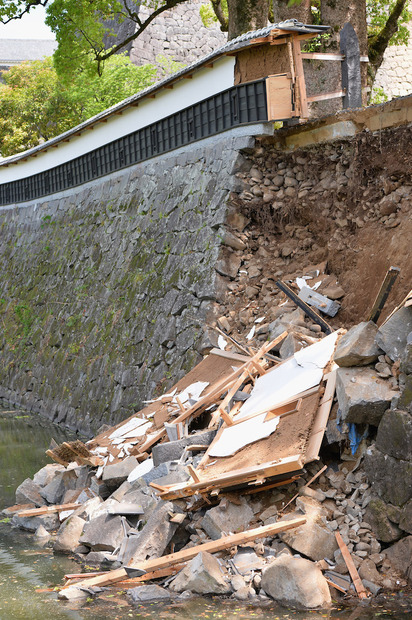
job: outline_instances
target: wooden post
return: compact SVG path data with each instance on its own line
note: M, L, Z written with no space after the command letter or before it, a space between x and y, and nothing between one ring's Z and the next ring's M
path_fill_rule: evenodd
M296 74L296 82L298 93L298 101L300 109L300 114L301 118L308 118L309 114L308 111L306 87L301 52L301 45L299 40L296 36L292 36L292 48L293 52L294 66Z

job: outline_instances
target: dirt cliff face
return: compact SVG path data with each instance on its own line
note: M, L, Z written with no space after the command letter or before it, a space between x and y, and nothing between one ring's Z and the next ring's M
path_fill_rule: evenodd
M232 231L246 244L246 250L230 249L232 262L237 258L240 266L237 275L229 282L225 303L219 310L221 314L240 313L240 331L253 323L257 316L265 315L268 320L276 319L277 305L285 300L274 284L277 279L293 280L321 262L330 278L322 284L329 288L338 286L342 309L331 322L334 327L351 326L365 319L373 303L387 270L392 266L400 267L400 274L388 300L382 319L402 300L412 285L412 263L410 256L412 233L411 203L412 185L410 160L412 156L412 127L404 126L374 132L364 131L352 138L287 152L279 151L273 139L264 138L253 152L246 155L238 173L239 192L232 194L233 213L240 210L244 217L231 216Z

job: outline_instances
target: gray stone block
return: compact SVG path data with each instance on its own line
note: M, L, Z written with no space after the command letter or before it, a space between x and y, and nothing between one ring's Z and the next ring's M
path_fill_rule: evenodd
M72 553L79 545L79 539L83 531L86 521L76 516L71 516L64 521L59 530L53 547L54 551L65 553Z
M170 589L176 592L190 591L199 594L227 594L231 592L231 588L228 582L225 580L223 572L217 558L206 552L200 552L197 556L190 561L180 572L170 585Z
M384 414L379 425L376 441L376 446L378 450L395 458L412 462L412 414L399 410L392 410L388 409Z
M139 562L154 558L160 557L163 555L177 528L177 524L169 522L169 512L175 510L172 502L160 502L149 518L141 531L138 535L130 536L127 542L127 546L124 552L123 561L124 565L138 566Z
M396 511L396 507L391 506L378 497L374 497L369 503L366 509L364 517L365 521L370 524L373 532L378 540L387 543L393 542L400 539L402 537L403 533L395 521L395 519L399 522L400 510Z
M207 431L205 432L200 432L183 439L175 441L171 441L157 445L152 448L152 456L155 467L163 463L176 460L180 458L186 446L198 444L205 445L209 445L215 436L217 431Z
M16 527L33 532L35 532L41 524L47 531L54 531L59 527L60 523L59 519L57 514L53 513L53 514L44 515L33 517L24 517L14 516L11 521L11 524Z
M374 445L368 449L364 459L364 469L373 487L373 490L386 502L398 506L402 506L412 498L412 462L397 459L382 453Z
M389 408L392 399L399 394L393 390L388 382L378 377L373 369L367 368L360 369L358 368L341 368L337 370L336 390L341 418L341 420L348 423L367 424L378 426L381 419L385 411Z
M408 336L412 330L412 307L403 307L390 317L386 323L380 327L376 339L377 345L394 361L399 360L404 353L407 343Z
M118 463L110 465L106 465L103 470L102 479L109 489L116 489L125 481L133 469L139 464L135 456L129 456Z
M331 598L327 582L319 568L309 560L283 555L273 560L263 572L261 585L265 593L284 605L307 609L325 607L331 604Z
M32 503L39 507L47 503L45 500L40 494L40 490L38 486L32 479L28 478L20 484L16 490L16 504L28 504Z
M209 509L205 514L202 520L202 529L214 540L221 538L223 532L227 533L245 530L254 517L253 510L242 496L240 505L234 504L224 499L219 506Z
M339 341L334 356L334 361L341 367L362 366L370 364L378 359L381 350L377 345L375 341L378 329L375 323L370 321L361 323L351 328Z
M389 559L394 568L401 571L408 579L409 583L412 583L412 536L404 538L385 550L386 557Z
M170 593L164 588L155 584L150 585L144 585L133 588L128 590L127 594L131 597L133 603L140 605L143 603L168 602L171 598Z
M88 546L93 551L114 551L121 543L124 535L123 531L122 520L120 516L111 516L104 514L93 519L85 525L83 533L79 540L79 544Z

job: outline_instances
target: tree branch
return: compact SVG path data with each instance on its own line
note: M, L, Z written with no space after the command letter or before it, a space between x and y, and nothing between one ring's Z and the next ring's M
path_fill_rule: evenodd
M3 19L0 20L0 23L6 24L17 19L21 19L25 14L29 13L31 9L37 6L45 6L48 4L49 0L34 0L31 2L26 4L26 7L20 11L21 12L17 14L12 16L5 20Z
M228 18L225 14L223 10L223 8L221 4L221 0L211 0L211 4L214 12L220 24L220 29L221 27L222 32L227 32L229 27Z
M368 44L369 67L375 75L382 63L384 54L391 38L398 31L398 21L405 7L407 0L397 0L384 26L379 33L369 38Z
M151 13L146 20L139 23L136 32L103 53L98 53L94 55L95 59L99 65L102 62L118 52L124 47L137 38L150 24L157 16L170 9L186 1L187 0L166 0L166 3Z

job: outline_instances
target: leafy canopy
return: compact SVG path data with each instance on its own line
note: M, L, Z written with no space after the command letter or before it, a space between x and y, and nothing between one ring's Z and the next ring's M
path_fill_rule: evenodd
M3 157L25 150L62 133L109 107L150 85L155 81L157 70L153 65L138 67L132 64L126 55L116 55L108 59L102 78L92 71L79 71L71 83L61 81L54 67L52 59L22 63L3 73L4 84L0 84L0 152Z

